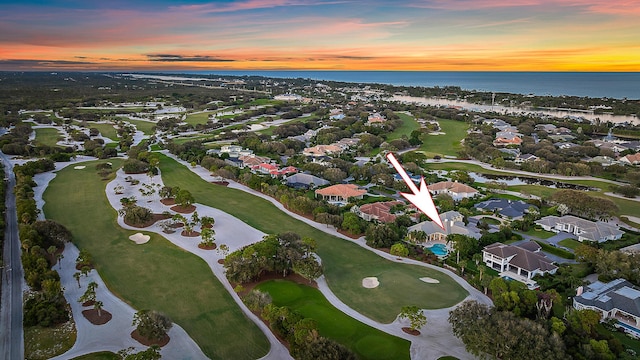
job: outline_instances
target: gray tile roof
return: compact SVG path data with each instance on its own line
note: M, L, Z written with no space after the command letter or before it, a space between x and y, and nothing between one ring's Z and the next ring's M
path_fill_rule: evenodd
M507 245L500 243L495 243L485 247L483 250L484 251L502 258L504 259L514 256L509 262L509 264L531 272L537 270L545 272L557 269L557 266L553 264L551 260L547 258L542 254L539 254L517 246Z
M609 311L613 309L617 309L640 318L640 291L629 282L623 279L617 279L607 283L603 283L598 281L586 287L585 292L579 296L574 297L574 301L583 305L596 307L602 310Z

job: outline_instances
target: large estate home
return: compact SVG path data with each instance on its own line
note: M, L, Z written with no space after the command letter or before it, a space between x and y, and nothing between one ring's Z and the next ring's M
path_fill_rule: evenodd
M483 258L483 262L488 266L500 272L500 276L516 280L526 284L529 289L533 289L537 288L537 284L533 279L534 276L549 273L554 274L558 268L553 262L540 252L540 246L534 242L530 241L516 246L499 243L495 243L487 246L482 250Z
M603 242L610 240L617 240L621 238L624 233L616 226L600 221L595 222L569 215L560 217L554 216L547 216L534 222L539 225L545 230L557 233L561 232L565 232L573 234L577 236L580 242L584 241Z
M340 146L334 145L317 145L312 147L303 149L303 155L308 156L315 156L313 157L321 156L325 156L331 154L339 154L344 150Z
M469 236L478 239L481 235L466 226L463 221L463 215L456 211L449 211L444 213L440 214L440 218L444 227L444 229L439 226L431 220L429 220L419 223L408 228L408 233L420 231L425 232L427 236L426 241L446 241L448 235L453 234L457 234Z
M537 207L520 200L514 201L513 200L498 198L500 199L490 199L479 203L475 205L475 209L479 211L494 212L505 218L514 219L519 219L529 212L530 207L538 211Z
M353 184L339 184L320 189L315 190L315 195L326 201L330 203L342 204L346 204L350 198L362 199L364 195L367 191L364 189L360 189L357 185Z
M617 279L607 283L598 281L586 286L583 293L573 298L573 307L579 310L588 309L596 311L602 315L601 320L614 319L618 320L618 326L623 328L626 332L637 338L640 337L640 290L635 287L629 282L623 279Z
M378 202L369 204L365 204L361 206L354 206L349 210L354 213L366 221L370 221L374 220L385 223L389 223L394 222L397 216L391 211L393 207L401 205L405 205L405 203L401 201L388 201L386 202Z
M327 180L307 173L297 173L286 178L286 185L296 188L305 188L305 189L328 185L331 183Z
M635 153L637 154L631 154L624 156L619 159L620 162L632 165L640 165L640 153Z
M468 198L476 196L479 192L475 189L465 184L457 182L448 181L444 181L428 185L429 191L434 195L447 194L451 196L453 200L458 201L464 198Z

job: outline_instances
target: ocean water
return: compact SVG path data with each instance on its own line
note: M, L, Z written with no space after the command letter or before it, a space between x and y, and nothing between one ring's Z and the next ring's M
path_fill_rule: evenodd
M605 72L468 72L414 71L248 71L180 71L184 74L248 76L262 76L276 78L301 78L358 83L377 83L401 86L441 87L448 86L458 86L466 90L470 90L524 94L560 96L564 95L599 98L634 99L640 99L640 72L611 73Z

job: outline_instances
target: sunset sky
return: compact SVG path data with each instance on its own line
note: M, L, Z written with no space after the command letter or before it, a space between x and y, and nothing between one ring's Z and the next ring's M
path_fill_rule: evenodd
M640 0L431 0L389 1L330 0L324 1L298 0L192 1L142 0L75 0L57 1L35 0L3 0L0 4L0 70L56 70L69 69L104 70L225 70L245 69L268 70L375 70L546 71L640 71Z

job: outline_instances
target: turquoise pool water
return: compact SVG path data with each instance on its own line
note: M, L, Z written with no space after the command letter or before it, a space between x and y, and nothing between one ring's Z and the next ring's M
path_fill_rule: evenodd
M448 251L446 245L442 244L434 244L433 246L425 248L430 251L437 256L442 257L448 255Z

